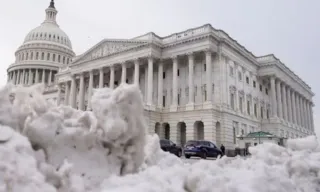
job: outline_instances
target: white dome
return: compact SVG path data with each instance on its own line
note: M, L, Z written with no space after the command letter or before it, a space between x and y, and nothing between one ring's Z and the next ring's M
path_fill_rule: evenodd
M30 31L26 37L25 36L24 44L27 43L35 41L46 41L58 44L61 44L68 47L68 48L72 49L72 45L70 40L68 36L64 31L60 29L58 25L54 23L44 22L38 27Z

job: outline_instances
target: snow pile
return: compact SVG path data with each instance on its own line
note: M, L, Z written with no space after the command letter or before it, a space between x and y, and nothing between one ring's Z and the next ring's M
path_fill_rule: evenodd
M155 191L163 192L168 191L194 192L198 191L235 192L280 192L303 191L313 192L320 191L320 148L315 137L292 140L288 140L288 148L283 148L277 145L266 143L249 149L253 157L246 159L224 157L215 161L207 160L201 160L193 164L186 164L180 159L173 155L162 151L159 146L159 139L157 135L146 135L146 127L143 114L143 106L141 96L138 87L131 85L122 85L113 90L107 88L95 90L92 99L92 105L93 111L82 112L65 106L56 106L49 103L42 97L43 85L36 85L28 88L18 87L7 85L0 93L0 191L64 192ZM43 152L43 160L38 154Z
M47 102L42 95L44 86L40 84L30 87L16 87L8 84L0 93L2 100L0 104L3 103L6 109L9 113L3 110L0 116L3 116L0 123L11 127L16 130L15 134L20 133L28 138L34 150L40 150L44 152L44 160L38 159L39 165L39 169L44 175L49 183L61 191L70 191L72 187L74 191L92 191L97 189L102 181L112 175L123 175L137 172L144 160L144 150L146 135L146 127L143 115L143 105L141 95L139 90L136 86L123 84L117 89L113 91L107 88L103 89L95 90L92 100L92 105L93 111L82 112L66 106L54 106ZM10 139L5 143L11 143Z

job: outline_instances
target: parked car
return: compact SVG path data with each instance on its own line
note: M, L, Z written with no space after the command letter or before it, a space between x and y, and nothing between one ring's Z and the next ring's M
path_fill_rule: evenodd
M178 146L170 140L164 139L160 139L160 146L162 150L176 155L176 156L181 157L182 155L182 148L179 146Z
M184 148L184 154L186 158L189 158L193 156L200 157L204 159L205 159L208 157L218 157L219 155L222 156L222 152L213 142L202 140L191 140L187 142Z

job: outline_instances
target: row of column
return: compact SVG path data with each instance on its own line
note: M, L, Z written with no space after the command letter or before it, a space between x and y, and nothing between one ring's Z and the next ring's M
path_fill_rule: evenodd
M283 119L288 122L295 124L308 129L314 131L313 119L312 102L307 99L280 80L273 76L270 79L271 85L271 89L272 111L272 116L278 118Z
M50 69L48 74L45 72L48 70L44 69L21 69L23 70L18 70L10 71L8 74L8 82L10 81L14 84L33 85L31 84L38 83L46 83L50 84L54 81L54 77L55 71L51 70ZM40 81L40 74L42 75L41 82ZM47 77L48 77L47 83L46 81L45 81Z
M76 106L76 78L79 77L79 109L84 111L84 86L84 72L72 75L71 78L71 83L65 82L66 91L65 98L65 104L70 105L75 108ZM170 58L172 62L173 78L172 84L173 90L173 96L171 105L169 110L176 111L178 106L178 55ZM155 58L153 57L148 57L147 60L147 105L152 106L153 104L153 78ZM205 51L206 69L206 85L206 89L208 94L206 102L211 102L212 98L212 53L209 49ZM187 53L188 58L189 76L188 80L189 88L189 97L188 108L193 108L194 104L194 53ZM157 105L161 108L163 104L163 69L164 59L159 59L158 66L158 96ZM88 100L90 102L92 93L93 83L93 70L99 70L99 88L103 88L104 76L104 67L98 69L89 70ZM134 65L134 83L139 85L139 67L142 59L136 59L133 61ZM115 74L115 65L112 65L105 68L109 68L110 74L109 88L114 88ZM126 83L127 69L128 62L124 62L120 64L122 69L121 76L121 82ZM92 105L88 101L88 110L90 110Z

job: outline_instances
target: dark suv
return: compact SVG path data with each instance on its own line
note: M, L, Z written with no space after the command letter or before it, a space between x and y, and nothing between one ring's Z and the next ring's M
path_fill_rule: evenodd
M204 159L205 159L208 157L218 157L219 155L222 156L222 152L221 151L215 144L209 141L199 140L191 140L187 142L184 149L184 154L186 158L190 158L192 156L200 157Z
M181 157L182 155L182 148L171 141L166 139L160 139L160 146L163 151L166 151L176 155L176 156Z

